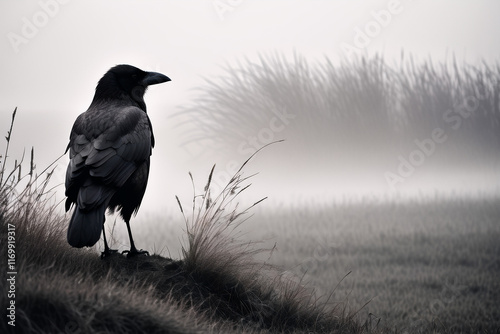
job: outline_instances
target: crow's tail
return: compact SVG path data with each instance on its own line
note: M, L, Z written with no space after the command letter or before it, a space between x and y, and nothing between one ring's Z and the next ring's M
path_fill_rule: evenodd
M105 219L105 212L106 206L105 202L89 211L81 210L77 205L75 208L71 218L68 230L67 237L68 242L71 246L80 248L86 246L93 246L99 240Z

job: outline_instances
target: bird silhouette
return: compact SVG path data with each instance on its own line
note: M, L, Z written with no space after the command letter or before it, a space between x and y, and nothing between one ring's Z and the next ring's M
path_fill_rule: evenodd
M170 81L167 76L154 72L146 72L129 65L117 65L109 70L98 82L93 100L87 111L79 115L72 128L66 152L69 150L70 161L67 170L65 183L67 196L65 207L67 212L75 203L74 210L69 225L67 236L68 243L74 247L93 246L99 240L102 229L105 249L101 256L105 257L117 251L109 248L104 230L105 214L106 208L111 212L118 211L126 224L130 241L130 250L124 252L129 257L148 253L135 247L130 227L130 219L133 213L137 214L147 186L152 150L155 144L151 122L146 112L144 96L148 86Z

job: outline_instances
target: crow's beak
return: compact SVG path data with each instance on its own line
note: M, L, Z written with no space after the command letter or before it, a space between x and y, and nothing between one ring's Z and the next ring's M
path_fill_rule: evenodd
M145 86L153 85L165 82L171 81L172 80L168 77L160 73L154 72L147 72L147 73L143 80L142 79L142 84Z

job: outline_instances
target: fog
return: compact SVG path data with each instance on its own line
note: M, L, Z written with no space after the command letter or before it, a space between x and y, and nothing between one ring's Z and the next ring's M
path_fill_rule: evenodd
M338 1L192 1L188 2L160 1L70 1L42 0L38 2L4 1L0 3L1 24L0 133L7 133L12 111L19 107L13 132L9 159L18 159L34 145L38 172L64 153L73 121L89 106L97 81L114 64L125 63L168 75L173 82L149 88L145 98L156 136L149 185L140 212L156 212L177 206L174 194L188 201L193 192L188 172L193 172L197 190L203 189L213 163L217 165L214 186L220 185L258 148L272 141L284 139L258 153L245 168L245 175L255 174L248 196L250 202L265 196L278 203L296 203L301 201L372 197L389 199L440 194L498 195L500 187L500 160L498 136L471 137L464 134L468 118L455 114L465 125L455 130L457 120L443 123L441 115L448 109L439 109L441 123L434 123L420 132L408 133L405 137L384 135L388 128L360 127L298 107L297 112L276 108L265 114L252 110L251 103L233 112L238 122L219 129L205 125L213 121L216 104L205 104L203 99L211 89L205 79L216 80L249 63L259 63L261 56L281 55L293 63L294 55L299 55L311 66L330 60L334 66L340 67L364 56L369 59L377 54L397 70L404 52L405 61L453 64L453 60L481 68L482 60L494 68L500 56L500 45L497 41L499 3L494 1L455 2L447 1L373 1L369 3ZM53 180L55 184L63 183L68 158L64 156L57 162ZM354 119L354 125L370 119L369 108L373 102L367 96L362 115ZM250 88L241 98L265 104ZM292 99L303 90L299 83L296 91L287 95ZM500 132L486 123L485 133ZM481 123L476 121L474 133L481 133ZM489 119L498 121L498 99L495 115ZM64 186L60 185L57 192L63 198ZM314 76L297 78L312 81ZM255 122L254 113L262 116Z

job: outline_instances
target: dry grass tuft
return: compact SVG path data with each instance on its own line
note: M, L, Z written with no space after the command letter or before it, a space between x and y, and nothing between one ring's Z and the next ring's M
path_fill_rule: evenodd
M329 332L335 329L340 329L349 332L359 332L363 329L353 321L353 314L348 314L343 303L330 303L330 298L319 298L313 289L307 288L300 278L290 275L286 275L278 268L255 260L256 256L263 253L271 255L274 249L261 249L256 243L244 241L240 238L238 227L248 219L249 210L266 199L261 199L245 209L238 209L237 197L250 186L245 184L253 175L244 178L242 170L247 163L261 150L274 142L258 150L244 162L219 195L212 199L210 188L211 181L215 166L211 170L202 195L194 195L190 218L186 217L184 208L177 197L178 204L185 220L188 239L187 248L183 248L183 268L198 284L209 287L210 291L217 291L219 296L228 296L224 304L217 305L217 314L235 321L239 319L246 327L262 329L271 328L277 331L312 330L316 332ZM194 187L193 176L189 174L191 178Z
M234 275L246 276L248 270L252 271L257 264L253 263L252 259L255 255L272 250L254 249L252 243L242 243L237 241L238 237L237 228L249 218L248 214L250 209L266 199L261 199L246 209L240 210L236 201L238 196L251 185L242 185L252 176L244 177L241 172L244 167L258 151L246 160L217 197L212 198L210 190L211 181L215 166L215 164L210 173L202 195L194 195L192 207L191 219L187 218L178 197L176 197L185 221L188 239L188 247L182 249L185 268L190 271L201 271L230 272ZM191 173L189 173L192 182L194 191L194 181Z

